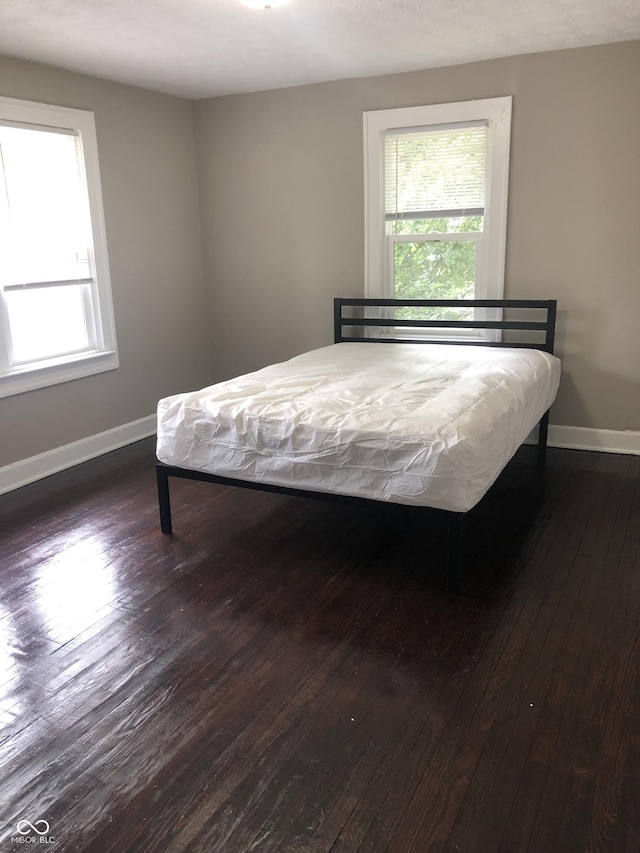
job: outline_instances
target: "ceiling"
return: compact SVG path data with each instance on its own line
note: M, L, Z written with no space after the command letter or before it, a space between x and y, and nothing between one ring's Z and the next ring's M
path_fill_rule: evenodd
M512 55L599 44L640 38L640 2L634 0L291 0L288 6L255 11L236 0L0 0L0 53L192 99L430 68Z

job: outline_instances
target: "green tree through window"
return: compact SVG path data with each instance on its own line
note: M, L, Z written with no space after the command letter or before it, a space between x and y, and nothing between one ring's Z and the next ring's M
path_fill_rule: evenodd
M473 299L475 295L477 242L473 240L442 239L445 234L479 233L482 229L483 216L442 219L402 220L393 223L391 229L393 236L432 235L434 239L394 242L394 268L395 296L400 299ZM462 319L466 314L455 309L440 309L437 314L427 309L402 309L395 315L400 318L416 317L426 319L438 316L444 319Z

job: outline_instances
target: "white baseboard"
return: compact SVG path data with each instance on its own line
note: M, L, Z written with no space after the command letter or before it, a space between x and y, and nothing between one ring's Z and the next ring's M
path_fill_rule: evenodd
M0 469L0 495L65 469L89 460L154 434L156 430L156 414L149 416L6 466ZM552 447L634 455L640 455L640 431L621 431L554 425L549 425L548 444ZM537 439L534 431L527 439L527 443L535 443Z
M555 425L550 425L548 433L548 446L560 448L631 455L640 455L640 431L622 431ZM537 444L537 427L528 437L525 443L530 444Z
M89 460L152 435L156 432L156 414L146 417L28 458L0 468L0 495L65 469Z
M553 447L633 455L640 455L640 431L622 431L554 425L549 425L548 444Z

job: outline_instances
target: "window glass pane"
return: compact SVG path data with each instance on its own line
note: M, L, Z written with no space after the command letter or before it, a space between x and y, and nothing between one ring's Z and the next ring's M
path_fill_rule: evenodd
M454 210L461 211L484 209L485 193L486 125L451 128L428 128L387 134L385 141L385 211L388 219L396 215Z
M482 232L484 227L484 216L472 216L469 217L429 218L421 219L401 219L388 222L389 233L399 235L422 234L433 232L444 233Z
M2 217L6 230L3 241L3 279L8 284L92 278L91 224L80 141L76 134L0 125L0 171L4 172L0 205L6 208Z
M475 292L476 242L471 240L461 241L394 242L394 268L395 298L406 299L474 299ZM455 309L439 309L436 315L430 308L413 309L410 316L419 319L458 319L467 318L467 312L460 312ZM403 309L395 316L408 318L410 309Z
M81 285L66 286L7 291L5 295L11 331L14 362L26 362L80 351L90 347Z

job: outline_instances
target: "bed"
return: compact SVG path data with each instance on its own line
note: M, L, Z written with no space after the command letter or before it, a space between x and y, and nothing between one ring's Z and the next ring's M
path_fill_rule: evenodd
M333 344L199 391L169 396L158 403L157 475L161 528L166 535L172 532L168 478L179 477L330 500L378 501L445 511L449 522L448 590L459 592L463 518L485 495L516 451L538 424L538 454L541 465L545 459L549 409L555 397L560 379L560 361L553 355L556 309L555 300L399 300L335 299Z

